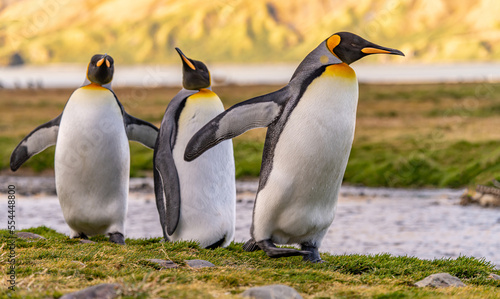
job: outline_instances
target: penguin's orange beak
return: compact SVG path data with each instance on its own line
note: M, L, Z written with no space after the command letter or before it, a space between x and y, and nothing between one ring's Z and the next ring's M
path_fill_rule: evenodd
M378 46L376 47L366 47L362 49L361 50L362 53L369 54L391 54L405 56L402 52L396 49L387 48L385 47Z
M96 64L97 67L99 67L105 62L107 67L109 68L111 66L109 61L107 59L107 55L104 56L104 57L99 60Z

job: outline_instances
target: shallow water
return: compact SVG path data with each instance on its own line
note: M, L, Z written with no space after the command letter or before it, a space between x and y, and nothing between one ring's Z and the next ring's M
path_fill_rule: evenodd
M389 253L393 255L405 255L428 259L448 257L455 258L463 255L484 258L500 267L500 209L489 209L473 206L464 207L457 204L462 190L403 190L342 187L335 219L319 251L337 254L366 254ZM69 229L66 225L56 196L39 194L30 196L18 195L16 203L16 219L17 229L21 229L43 225L69 235ZM128 238L162 237L159 220L153 193L147 191L151 182L147 181L132 181L130 185L144 185L143 192L131 192L127 219L126 234ZM235 240L239 242L248 240L254 197L257 186L257 182L238 182L238 193ZM6 228L7 214L1 213L0 220ZM1 198L0 205L6 207L7 199Z
M424 64L384 64L382 73L380 64L356 63L353 67L360 83L429 83L498 82L500 78L500 62L482 63ZM77 88L82 84L85 78L86 65L56 65L38 66L0 67L0 87L5 88ZM240 85L257 84L273 84L280 85L285 84L289 81L299 62L288 64L215 64L209 66L213 77L214 85L225 85L236 84ZM147 65L125 66L121 65L116 68L113 84L114 87L123 86L148 87L171 86L181 86L181 67L177 64L174 65Z

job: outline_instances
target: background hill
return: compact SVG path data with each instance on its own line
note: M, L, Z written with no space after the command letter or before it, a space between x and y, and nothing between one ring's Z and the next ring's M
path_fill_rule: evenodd
M147 0L138 1L96 0L75 1L71 0L3 0L0 5L0 65L23 61L30 64L65 63L86 63L92 54L106 52L112 55L118 63L127 64L148 63L178 63L174 47L181 47L188 55L209 62L296 62L331 34L345 30L354 32L374 42L402 50L408 56L403 62L466 61L487 61L500 60L500 0L419 0L407 1L385 0L376 1L366 0L314 0L292 0L288 1L268 0L173 1ZM365 60L371 62L393 59L389 56L382 55Z

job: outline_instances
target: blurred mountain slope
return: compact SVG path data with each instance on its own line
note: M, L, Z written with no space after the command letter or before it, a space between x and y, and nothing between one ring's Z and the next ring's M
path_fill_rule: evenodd
M28 64L65 63L86 63L92 54L106 52L113 56L118 63L128 64L145 63L175 63L178 59L173 47L179 46L188 56L209 62L297 62L328 36L338 31L351 31L381 45L400 49L407 54L406 62L424 62L487 61L500 60L500 1L492 0L420 0L406 1L384 0L329 0L292 0L288 1L270 0L171 1L153 0L130 1L108 0L3 0L0 5L0 65L7 65L17 53ZM369 58L371 62L395 59L386 55L380 55Z

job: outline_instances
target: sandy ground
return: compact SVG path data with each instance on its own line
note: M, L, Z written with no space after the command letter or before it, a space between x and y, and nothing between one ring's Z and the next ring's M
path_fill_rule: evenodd
M395 255L405 255L428 259L448 257L455 258L463 255L484 258L500 267L500 209L488 209L472 206L465 207L458 205L459 197L463 190L409 190L342 187L336 217L319 250L336 254L366 254L389 253ZM53 190L53 178L0 177L1 189L3 195L9 183L15 183L17 192L16 209L16 221L18 229L45 225L65 234L69 234L69 229L65 223L57 198ZM152 179L132 179L126 233L128 238L137 238L160 237L162 234L152 188ZM238 192L235 241L246 241L249 237L253 202L257 185L257 181L238 181L237 186ZM1 213L0 217L1 227L6 227L7 213ZM7 207L6 194L0 201L0 206Z

